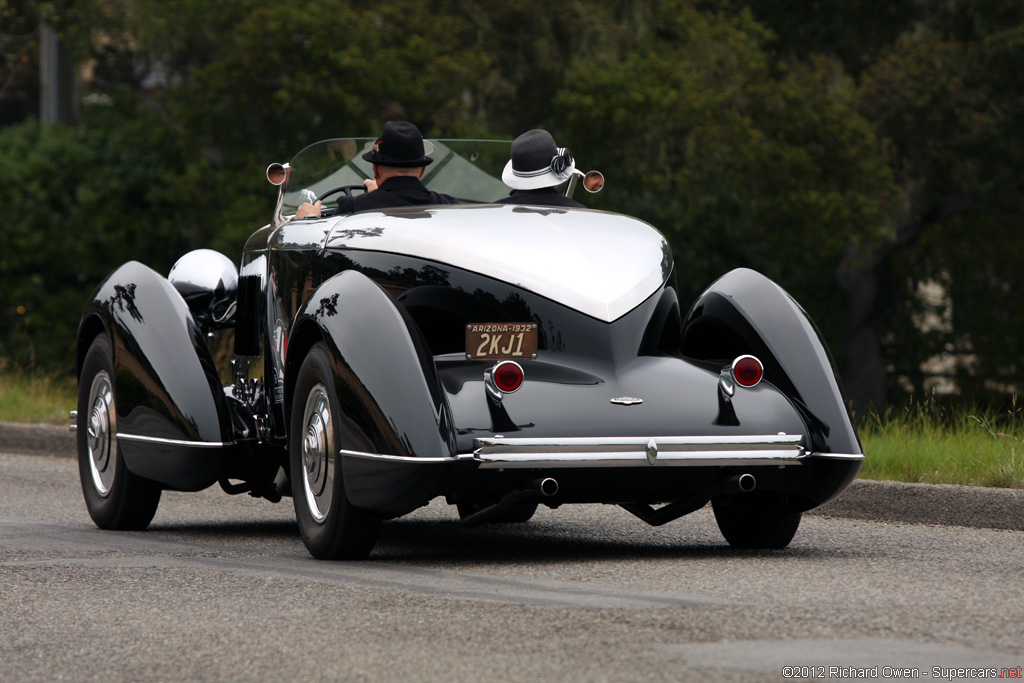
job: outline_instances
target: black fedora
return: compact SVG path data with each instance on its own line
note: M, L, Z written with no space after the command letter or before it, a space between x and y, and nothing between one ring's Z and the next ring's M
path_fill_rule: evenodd
M375 164L394 167L407 168L426 166L432 163L433 159L427 156L424 142L421 132L413 123L399 121L387 123L383 131L370 150L363 155L363 159Z

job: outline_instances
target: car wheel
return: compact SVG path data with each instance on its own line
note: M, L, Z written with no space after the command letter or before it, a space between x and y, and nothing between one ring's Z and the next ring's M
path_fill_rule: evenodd
M528 501L524 501L517 504L492 518L488 520L488 523L523 523L532 518L538 508L538 503ZM490 506L489 505L476 503L457 503L457 509L461 520L464 519Z
M732 547L747 549L780 549L786 547L795 535L801 519L801 513L783 512L777 500L761 497L754 494L742 494L733 496L713 498L712 505L717 523L722 534Z
M78 463L83 494L90 517L99 528L117 530L140 530L147 527L155 515L162 492L158 485L134 475L126 468L117 440L117 415L113 378L114 374L110 343L105 335L99 335L92 343L85 357L79 381L77 430Z
M303 362L298 375L293 396L289 438L290 471L294 504L302 539L308 551L316 558L329 560L365 558L371 551L378 537L381 521L367 516L352 506L346 496L338 451L342 444L342 417L326 345L321 342L314 346Z

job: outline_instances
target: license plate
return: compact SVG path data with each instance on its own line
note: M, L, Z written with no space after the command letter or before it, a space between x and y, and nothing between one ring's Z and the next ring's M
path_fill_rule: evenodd
M536 323L472 323L466 325L466 358L477 360L510 360L533 359L537 358L538 340L538 328Z

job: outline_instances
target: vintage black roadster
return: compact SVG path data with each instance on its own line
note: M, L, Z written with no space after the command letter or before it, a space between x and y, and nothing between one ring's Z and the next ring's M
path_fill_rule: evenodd
M836 497L855 477L864 458L831 358L808 315L783 289L753 270L734 269L699 293L685 293L689 312L681 312L670 247L656 228L628 216L596 210L492 203L509 192L499 179L509 143L434 140L434 163L423 178L428 188L457 197L459 205L416 207L294 220L300 203L359 191L372 170L359 154L373 139L334 139L309 146L287 164L273 164L267 174L280 191L272 220L249 237L237 269L229 258L205 249L183 255L166 277L135 261L121 266L96 289L85 307L77 338L78 408L72 415L84 498L93 521L103 529L143 529L151 523L163 490L198 491L217 483L229 494L246 493L275 502L292 497L303 542L314 557L329 559L366 557L378 538L383 521L404 515L443 495L465 524L525 522L541 504L601 503L618 505L651 525L661 525L710 504L726 541L740 548L782 548L792 540L803 512ZM578 172L563 191L573 192Z

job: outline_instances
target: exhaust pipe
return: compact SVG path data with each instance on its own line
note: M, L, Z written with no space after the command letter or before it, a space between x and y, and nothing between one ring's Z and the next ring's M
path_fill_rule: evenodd
M481 510L461 520L463 525L467 527L474 527L489 521L509 509L526 500L535 499L539 497L551 497L557 494L559 487L557 480L551 477L533 480L522 489L515 490L507 494L497 503Z
M757 484L756 479L753 474L747 473L733 476L724 479L718 492L719 495L727 495L741 493L749 493L755 490Z
M556 495L559 489L559 485L556 479L549 477L536 481L538 491L545 497L550 497Z

